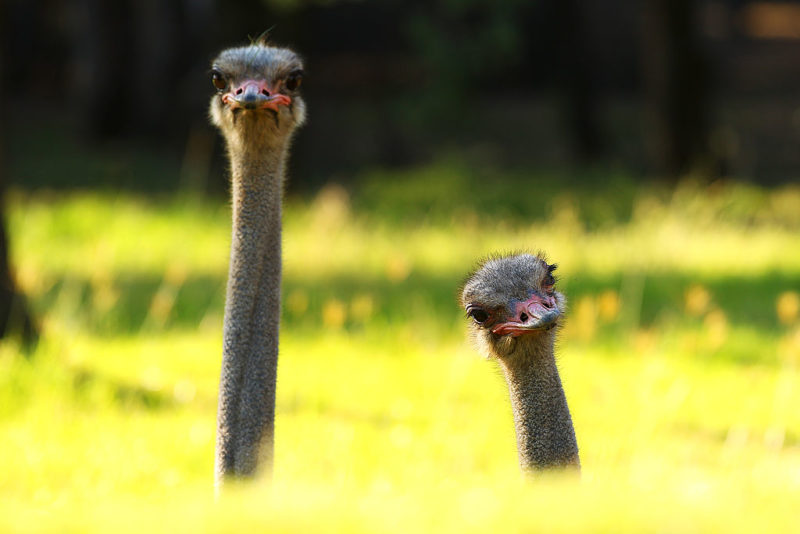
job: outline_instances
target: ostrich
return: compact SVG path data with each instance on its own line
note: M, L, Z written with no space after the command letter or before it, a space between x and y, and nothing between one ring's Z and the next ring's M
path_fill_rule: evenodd
M497 360L507 381L514 418L520 466L525 473L557 467L580 467L577 443L570 414L554 357L555 334L567 301L556 289L553 275L556 265L548 265L541 255L519 254L492 258L482 263L464 284L460 301L471 321L470 328L479 347L487 356Z
M232 241L223 330L223 353L219 397L215 470L215 484L218 489L226 477L254 477L258 468L269 476L272 472L281 275L281 214L286 162L293 132L305 121L305 103L298 92L303 74L302 60L291 50L269 46L260 39L252 45L224 50L213 62L210 79L217 90L210 103L210 117L225 139L229 158L232 187Z

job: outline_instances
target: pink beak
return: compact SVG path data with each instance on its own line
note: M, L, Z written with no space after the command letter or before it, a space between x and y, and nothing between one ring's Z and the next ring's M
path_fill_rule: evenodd
M246 80L239 86L226 93L222 97L223 103L227 104L233 109L246 109L250 110L259 109L270 109L277 112L280 105L288 106L292 103L289 96L275 92L265 81L251 80Z
M533 293L529 299L524 301L512 301L513 313L508 321L498 323L492 327L492 333L499 335L510 335L515 337L541 330L548 330L554 327L561 314L554 296L543 296Z

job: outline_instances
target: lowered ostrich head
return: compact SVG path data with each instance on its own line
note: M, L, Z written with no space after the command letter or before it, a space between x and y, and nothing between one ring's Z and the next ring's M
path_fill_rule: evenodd
M526 357L552 348L556 330L566 306L566 298L554 288L556 281L553 275L556 265L547 263L542 255L519 254L492 258L483 262L468 278L464 285L460 301L471 321L470 329L481 351L487 356L506 360Z
M303 63L299 56L291 50L268 46L261 41L248 46L226 49L212 62L211 79L217 93L211 98L210 109L211 120L224 134L231 150L253 148L257 150L284 145L298 126L303 124L306 115L305 104L300 94L300 88L303 76Z

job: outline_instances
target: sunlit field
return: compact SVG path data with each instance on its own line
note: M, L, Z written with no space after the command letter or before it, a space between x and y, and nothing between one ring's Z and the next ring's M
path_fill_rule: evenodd
M217 501L213 494L213 453L224 294L229 242L229 208L223 199L148 197L125 193L12 193L8 201L12 265L44 332L38 346L28 355L12 342L0 346L0 531L109 532L281 531L460 532L544 531L613 532L789 532L800 524L800 186L768 190L744 185L683 183L675 189L636 185L624 176L603 174L575 179L561 173L498 174L447 161L410 171L364 173L348 190L336 185L287 200L284 228L284 291L279 372L274 481L232 487ZM575 424L583 468L580 478L555 476L524 481L518 471L511 410L504 381L493 362L482 360L465 337L465 316L455 303L460 283L479 258L493 251L542 250L558 264L559 286L569 299L568 320L560 335L558 361Z

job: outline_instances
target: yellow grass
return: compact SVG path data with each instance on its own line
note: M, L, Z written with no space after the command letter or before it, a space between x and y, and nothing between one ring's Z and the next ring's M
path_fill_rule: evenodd
M40 344L28 359L13 342L0 345L0 532L210 532L240 530L303 532L642 532L790 532L800 524L800 329L796 304L800 281L800 231L788 205L800 197L795 189L771 192L732 187L723 198L760 198L762 203L745 217L731 216L704 190L688 185L669 195L642 188L627 220L588 226L576 199L554 198L546 217L491 216L467 204L445 216L399 221L361 206L345 190L328 188L312 199L291 199L285 223L285 297L280 355L275 480L228 488L221 500L213 499L212 469L222 310L229 230L225 203L90 194L14 196L10 220L14 264L45 330ZM542 248L556 261L571 303L570 316L559 342L559 364L575 423L583 467L581 478L550 476L525 482L517 469L512 420L503 380L492 363L480 359L464 338L464 317L454 301L459 282L478 257L496 249Z

